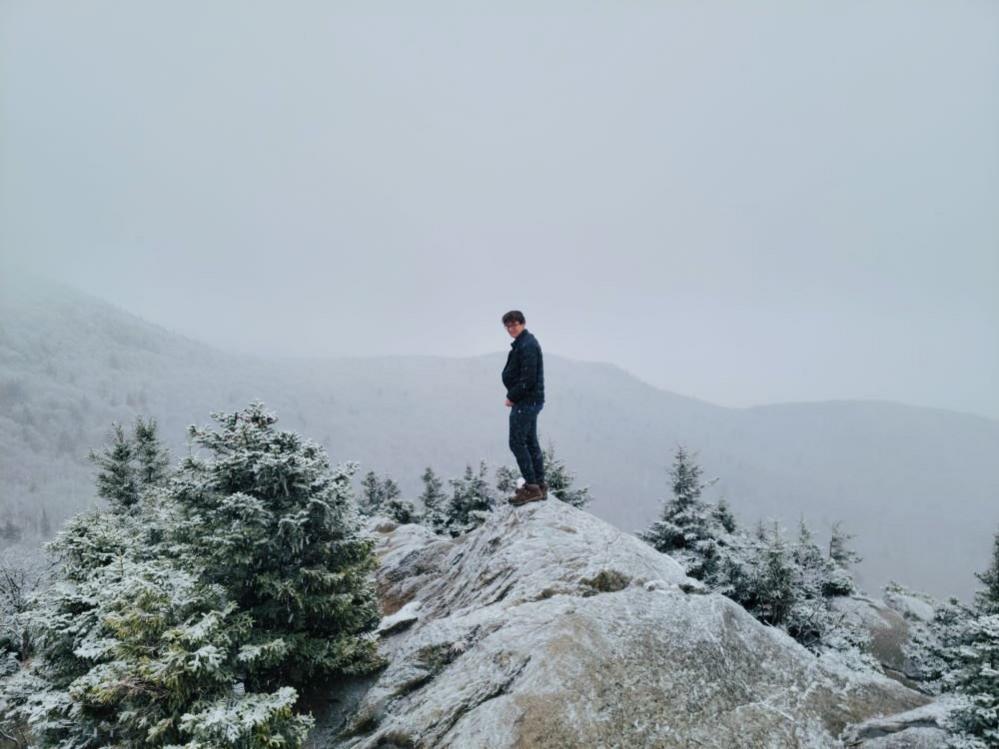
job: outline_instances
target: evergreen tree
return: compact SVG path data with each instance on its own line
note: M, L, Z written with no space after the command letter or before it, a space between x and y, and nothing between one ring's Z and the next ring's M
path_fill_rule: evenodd
M98 466L97 483L97 494L109 502L113 511L127 511L137 503L139 498L139 484L136 469L134 465L135 449L131 440L127 437L121 424L116 422L112 426L112 443L104 447L100 452L90 451L88 458Z
M810 530L802 517L799 522L798 538L791 551L793 600L786 622L786 629L792 637L807 647L813 647L820 643L827 630L829 611L824 594L825 582L828 576L829 566L821 550L815 542Z
M312 677L360 672L383 663L370 632L379 619L368 577L374 565L370 541L357 538L349 480L355 464L333 471L318 445L272 428L275 418L256 403L242 413L214 415L223 425L219 432L192 427L191 435L211 453L207 459L192 455L170 481L145 492L127 512L93 512L74 517L47 547L59 564L56 583L45 590L26 614L35 646L25 666L0 682L0 732L31 730L24 743L43 749L58 747L217 747L255 749L277 746L301 747L313 719L295 712L299 686ZM150 544L148 526L159 528L164 542Z
M478 473L474 472L471 465L466 465L464 477L456 479L448 479L453 491L447 511L447 528L450 535L457 536L473 529L483 522L496 505L496 497L487 479L487 463L482 459Z
M134 517L103 512L82 515L70 521L49 547L62 563L60 583L48 589L28 618L39 644L29 666L4 683L0 700L8 705L3 718L8 728L28 724L35 747L165 746L209 736L223 726L227 733L209 746L265 748L273 738L300 747L313 720L290 712L288 703L295 690L249 696L257 710L248 715L246 699L235 699L233 690L248 662L263 656L243 645L252 620L228 601L223 588L201 586L194 575L183 572L164 559L142 560L135 554ZM231 719L238 712L245 722Z
M368 516L373 516L381 512L386 498L383 485L374 471L369 471L362 481L362 495L359 504L359 508L362 513Z
M984 573L976 573L976 577L984 584L985 588L976 593L975 602L979 612L986 614L999 614L999 531L994 536L992 552L992 558L990 566Z
M776 522L772 534L762 548L757 561L754 596L754 612L762 622L773 625L782 625L787 619L794 601L793 572L790 559Z
M827 596L850 595L856 591L856 586L852 574L849 569L851 565L861 561L861 557L852 550L847 543L854 535L843 532L840 521L836 521L832 526L828 553L829 563L827 573L824 580L823 594Z
M385 515L400 523L411 523L417 521L417 512L412 502L401 498L401 491L395 481L390 478L379 479L375 472L369 471L362 482L362 498L360 504L360 510L366 516Z
M156 421L151 418L144 421L141 417L137 417L134 429L134 450L138 463L137 475L139 483L144 486L153 486L162 484L167 478L169 462L169 454L158 438Z
M982 749L999 746L999 599L996 594L999 590L999 532L995 537L990 567L983 573L976 573L976 577L986 586L975 595L975 616L968 621L960 633L958 646L949 651L951 668L942 681L963 699L961 706L951 715L951 727L955 735L951 745L960 749Z
M974 611L954 597L945 602L940 602L927 594L909 589L893 580L885 588L884 599L890 603L893 599L910 598L922 602L932 608L932 619L928 622L916 617L907 616L908 640L903 645L903 650L908 662L907 672L919 681L921 688L937 695L948 688L944 679L952 667L955 649L961 646L961 637L967 625L974 616Z
M717 507L700 499L702 490L715 481L701 481L701 469L682 445L677 448L670 474L673 498L665 502L660 519L656 521L645 531L637 535L660 552L669 554L683 566L687 574L701 580L705 580L717 574L724 553L720 547L725 545L728 534L718 517Z
M98 494L109 502L114 512L132 511L139 500L141 492L161 485L166 481L169 459L167 451L160 443L155 420L151 418L147 420L137 417L132 436L127 435L121 424L112 422L112 441L98 452L90 450L89 459L98 466L97 487Z
M418 521L418 515L413 502L401 498L401 491L395 482L391 478L386 478L382 486L384 496L383 513L399 523L414 523Z
M544 459L546 479L549 487L549 493L559 500L578 508L584 508L591 500L588 487L572 488L575 477L567 468L562 460L556 457L554 444L550 442L544 452Z
M429 465L421 477L425 488L419 498L423 508L421 522L437 534L444 534L447 529L447 515L445 509L446 496L443 491L443 484Z
M510 495L517 489L519 472L508 466L499 466L496 471L496 488L499 493L504 496Z
M183 461L181 474L170 484L180 516L175 540L186 546L184 565L199 572L203 583L222 586L240 610L253 619L248 645L268 653L268 657L247 664L247 691L267 691L284 684L301 685L316 677L363 673L384 665L373 632L380 619L370 574L377 565L372 540L359 536L349 482L357 464L351 463L332 469L321 446L294 433L274 429L277 417L256 401L241 412L211 414L219 425L218 431L191 426L188 433L196 443L210 452L206 459L194 456Z
M999 614L982 614L968 621L961 635L959 647L953 649L952 669L945 678L945 684L964 699L961 705L951 716L951 729L956 734L952 740L951 745L960 749L988 749L999 745L999 662Z
M395 481L387 477L383 480L382 489L382 499L383 505L401 496L401 491Z
M721 526L727 533L735 533L737 526L736 520L726 499L722 497L712 511L712 516Z
M838 521L833 524L829 545L829 558L842 568L847 569L854 564L862 561L862 557L849 547L848 543L854 536L842 530L841 523Z

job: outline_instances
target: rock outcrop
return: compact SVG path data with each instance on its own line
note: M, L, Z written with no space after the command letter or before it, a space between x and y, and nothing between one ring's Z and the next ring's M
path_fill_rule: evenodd
M588 513L553 499L516 508L503 505L477 530L456 539L438 537L419 525L396 525L381 517L368 524L381 562L377 578L382 609L381 648L391 662L381 673L344 683L312 706L319 718L313 746L363 749L402 747L472 749L603 747L842 747L840 736L846 725L913 709L929 699L882 675L852 672L832 657L817 658L778 629L762 625L738 605L723 596L705 593L672 559Z
M832 598L832 607L843 615L844 619L865 630L870 638L870 653L877 659L888 676L918 691L922 691L918 681L918 673L905 651L905 646L911 635L909 626L904 616L882 601L863 595L857 594L848 596Z
M953 698L947 697L903 713L885 717L873 718L858 725L848 727L842 736L848 747L860 749L940 749L947 746L948 731L947 726L948 718L957 705Z

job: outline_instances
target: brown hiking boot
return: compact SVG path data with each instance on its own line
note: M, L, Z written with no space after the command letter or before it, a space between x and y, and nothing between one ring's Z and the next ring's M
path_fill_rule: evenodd
M526 485L516 488L514 494L507 499L508 503L512 504L519 501L523 495L525 491Z
M548 491L548 485L546 481L542 481L538 483L543 495L542 499L547 499Z
M545 498L541 488L536 484L525 484L508 500L510 504L516 505L520 505L528 502L542 500Z

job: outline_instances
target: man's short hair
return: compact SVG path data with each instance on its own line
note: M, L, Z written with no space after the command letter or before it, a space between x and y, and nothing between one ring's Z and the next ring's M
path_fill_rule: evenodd
M522 312L518 310L511 310L504 314L502 318L502 321L504 325L514 322L521 324L525 324L526 322L525 318Z

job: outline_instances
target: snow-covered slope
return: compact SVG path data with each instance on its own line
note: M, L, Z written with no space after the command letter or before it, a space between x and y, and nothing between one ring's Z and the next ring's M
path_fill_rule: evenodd
M380 747L490 747L831 747L847 724L915 708L928 699L885 677L856 675L831 660L818 659L780 631L760 624L738 605L721 596L706 593L673 560L592 515L553 499L516 508L506 505L490 515L482 527L458 539L441 538L416 525L399 526L383 518L369 523L381 563L377 578L383 611L382 648L391 664L379 674L342 685L313 705L320 717L313 745L358 749Z

